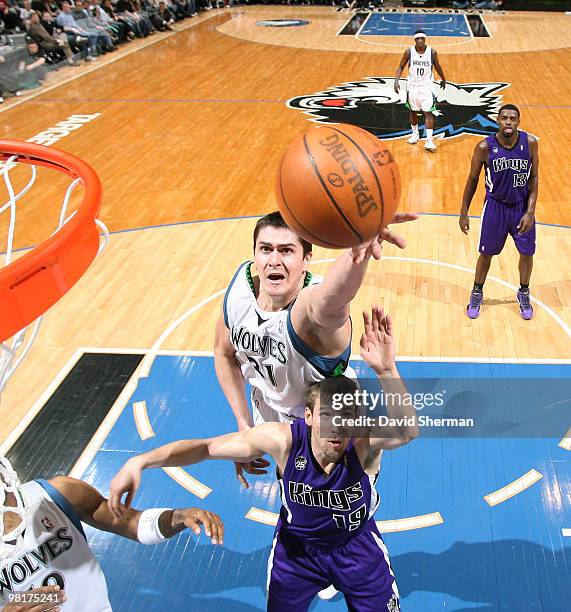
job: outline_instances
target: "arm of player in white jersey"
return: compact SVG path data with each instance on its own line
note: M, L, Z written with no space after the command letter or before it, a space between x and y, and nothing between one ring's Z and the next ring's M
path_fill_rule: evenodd
M84 481L64 476L58 476L48 482L58 490L73 508L82 521L97 529L113 533L134 540L138 540L138 534L139 522L142 512L133 508L126 509L121 516L117 516L110 511L107 500L93 487ZM198 508L186 508L182 509L166 510L161 513L158 520L161 533L164 538L170 538L186 528L190 528L196 533L200 533L200 525L204 526L205 531L211 538L213 544L222 543L224 530L222 520L215 514Z
M381 242L386 241L401 248L406 246L405 240L385 227L375 239L345 252L335 260L322 283L310 286L302 290L291 311L292 327L305 343L324 354L340 352L346 348L351 332L349 319L350 303L356 295L361 285L371 256L377 260L381 258ZM391 223L401 223L418 219L417 213L397 213ZM317 335L318 342L314 342Z
M198 463L210 459L223 459L242 462L251 461L268 453L275 459L278 466L283 467L287 458L291 444L291 431L289 425L280 423L266 423L254 428L209 439L197 439L181 440L165 445L141 455L129 459L111 482L109 500L109 508L116 516L120 517L124 509L129 507L140 484L143 470L150 468L184 466ZM125 492L127 496L124 507L121 501Z
M225 324L223 316L220 316L216 324L214 352L214 361L217 378L221 388L236 418L239 431L253 426L252 416L249 409L245 391L245 384L240 367L235 355L235 349L229 338L229 331Z

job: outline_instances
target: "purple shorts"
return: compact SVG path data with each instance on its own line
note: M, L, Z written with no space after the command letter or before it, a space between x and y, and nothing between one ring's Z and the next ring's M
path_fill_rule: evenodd
M288 536L279 522L274 538L274 542L268 563L268 612L305 612L319 591L331 585L344 594L349 611L368 612L396 612L400 611L398 590L388 557L388 552L372 518L344 545L331 549L317 549Z
M512 236L516 247L520 254L530 256L535 253L536 243L536 233L535 220L529 232L519 235L517 227L521 219L527 210L527 202L522 202L512 205L504 204L488 198L485 203L484 211L482 216L479 252L485 255L498 255L503 250L508 234Z

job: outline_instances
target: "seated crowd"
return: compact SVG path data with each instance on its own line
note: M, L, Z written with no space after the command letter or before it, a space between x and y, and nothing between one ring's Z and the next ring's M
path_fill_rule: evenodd
M94 61L98 56L115 51L118 45L136 38L142 38L170 29L175 22L196 16L199 12L214 8L211 0L0 0L0 36L8 40L10 35L25 33L26 51L24 58L17 63L17 75L1 73L6 64L6 52L0 52L0 103L4 92L8 91L20 96L20 89L35 87L42 83L50 71L58 69L63 65L78 66L81 60ZM224 6L223 2L214 1L216 6Z

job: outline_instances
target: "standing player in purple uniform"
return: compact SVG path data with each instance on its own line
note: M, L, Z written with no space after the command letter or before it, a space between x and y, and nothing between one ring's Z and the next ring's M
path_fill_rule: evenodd
M467 310L468 316L472 319L478 318L483 298L483 288L493 256L502 252L508 233L512 237L520 255L519 264L520 287L517 293L521 316L528 321L533 315L529 287L536 245L535 212L538 189L538 174L539 158L537 137L519 130L520 113L516 105L503 105L498 114L499 129L496 134L489 136L477 145L472 158L470 171L464 191L459 221L461 231L468 235L469 229L468 209L477 187L481 168L485 167L486 198L483 212L479 248L480 255L477 262L475 280Z
M306 395L305 417L290 424L272 422L239 432L204 440L181 440L130 459L112 481L109 502L111 510L119 516L125 508L121 503L122 494L128 491L127 504L132 500L145 468L189 465L208 459L224 459L246 462L270 453L276 462L282 497L282 506L268 563L268 611L273 612L305 612L320 590L332 584L344 594L349 609L361 612L396 612L400 609L398 591L386 548L373 518L379 501L375 487L382 449L395 449L418 436L414 409L409 402L397 402L387 405L388 416L398 420L401 425L378 428L374 436L343 440L344 428L333 421L334 427L322 432L322 418L332 420L332 415L356 417L353 407L333 412L334 393L356 394L356 383L344 377L320 381L311 385ZM371 316L364 312L365 331L361 339L361 355L381 380L385 394L406 394L395 364L395 349L390 318L375 306Z

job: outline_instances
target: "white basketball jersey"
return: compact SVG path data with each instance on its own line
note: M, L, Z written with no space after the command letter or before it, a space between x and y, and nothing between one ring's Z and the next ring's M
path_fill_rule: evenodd
M17 555L0 563L0 609L10 594L49 585L59 585L68 598L62 608L69 612L111 612L111 607L108 600L106 582L100 566L88 545L77 515L67 500L47 481L32 481L24 484L22 488L27 508L31 510L30 522L24 532L24 543Z
M432 50L430 46L427 46L423 54L419 54L416 50L415 46L411 46L410 51L408 83L416 86L431 86L433 78L432 69Z
M303 416L305 405L304 395L308 386L328 376L337 376L345 373L350 355L350 344L341 356L331 358L318 355L298 337L291 323L290 307L276 312L264 312L258 305L251 273L252 262L248 261L239 267L226 293L224 301L224 318L245 381L261 393L264 401L270 408L288 417L299 418ZM320 283L322 278L307 273L305 286Z

